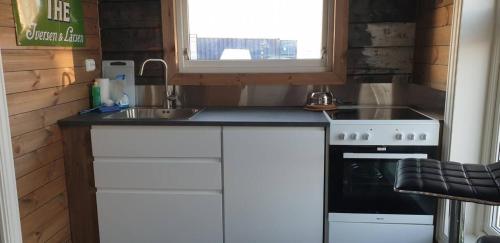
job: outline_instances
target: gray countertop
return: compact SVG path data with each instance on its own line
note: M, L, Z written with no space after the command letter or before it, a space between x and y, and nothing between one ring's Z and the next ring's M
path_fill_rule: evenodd
M103 118L111 113L91 113L83 115L76 115L59 121L59 125L64 126L78 126L101 125L154 125L199 126L293 126L315 126L324 127L329 126L329 122L322 112L316 112L306 111L301 108L290 108L253 107L249 108L207 108L201 111L189 119L175 120L161 119L109 119Z

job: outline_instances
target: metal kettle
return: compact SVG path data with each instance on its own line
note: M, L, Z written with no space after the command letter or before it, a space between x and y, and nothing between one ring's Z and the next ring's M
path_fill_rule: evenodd
M308 95L307 102L306 106L323 106L330 105L334 104L336 100L335 99L332 93L333 92L327 91L325 92L323 91L319 92L312 92Z

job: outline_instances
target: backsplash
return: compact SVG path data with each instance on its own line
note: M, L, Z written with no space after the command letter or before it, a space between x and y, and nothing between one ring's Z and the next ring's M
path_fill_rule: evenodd
M340 104L353 105L396 105L407 106L440 112L444 111L445 93L423 86L411 84L404 82L393 82L391 83L352 83L344 85L332 86L296 85L255 85L233 86L176 86L181 107L231 106L303 106L306 101L307 94L314 90L331 90ZM138 106L161 106L164 89L164 85L138 85L137 90Z

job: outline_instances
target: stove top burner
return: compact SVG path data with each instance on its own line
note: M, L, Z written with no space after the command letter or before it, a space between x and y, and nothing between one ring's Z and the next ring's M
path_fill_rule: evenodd
M430 120L432 119L419 113L411 109L407 108L355 108L351 109L340 109L328 112L328 115L334 120Z

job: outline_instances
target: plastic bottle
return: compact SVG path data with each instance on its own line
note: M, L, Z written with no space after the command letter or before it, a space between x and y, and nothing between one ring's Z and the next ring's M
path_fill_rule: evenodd
M92 89L92 108L95 108L101 106L101 94L100 89L99 82L95 81L93 86Z
M95 80L99 83L100 91L101 98L100 96L101 105L102 104L111 104L111 106L114 102L111 101L110 96L110 80L106 78L99 78Z

